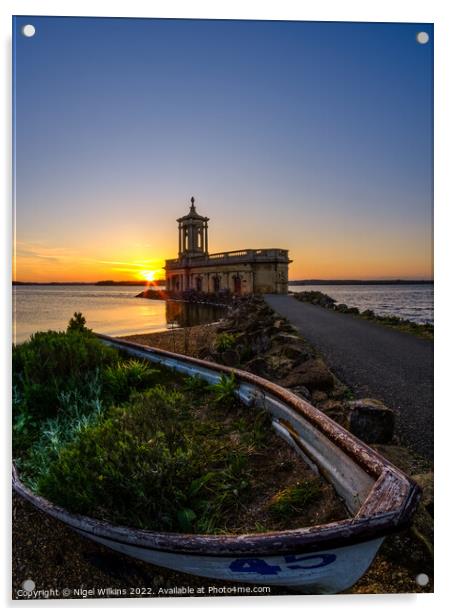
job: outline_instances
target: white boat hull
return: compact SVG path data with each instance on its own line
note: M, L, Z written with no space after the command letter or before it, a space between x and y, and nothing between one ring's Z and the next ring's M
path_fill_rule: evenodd
M224 557L189 555L150 550L145 548L120 543L105 539L96 538L95 541L126 555L155 565L197 576L210 578L216 580L234 581L246 586L284 586L293 588L302 594L334 594L350 588L365 572L372 562L382 542L383 538L340 548L300 554L289 554L282 556L254 556ZM81 532L81 534L93 538L91 535Z

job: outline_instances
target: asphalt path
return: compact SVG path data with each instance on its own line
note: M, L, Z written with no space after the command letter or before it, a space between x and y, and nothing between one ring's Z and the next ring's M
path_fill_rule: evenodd
M286 318L299 330L300 334L321 353L332 370L342 382L349 386L356 396L378 398L396 412L396 431L402 442L413 450L429 458L433 459L433 342L368 321L352 315L338 313L324 308L299 301L290 296L280 295L266 295L265 299L274 310Z

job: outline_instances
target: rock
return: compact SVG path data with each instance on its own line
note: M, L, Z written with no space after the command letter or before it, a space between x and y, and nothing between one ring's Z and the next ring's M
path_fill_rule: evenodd
M382 444L376 444L374 448L397 467L399 468L407 474L412 476L417 475L421 475L429 472L431 468L430 464L426 459L406 448L399 445L389 444L386 445Z
M327 308L333 308L336 300L325 294L321 292L317 291L305 291L301 292L294 293L295 298L300 301L307 302L312 304L321 306Z
M306 361L310 358L310 353L305 350L301 344L288 344L281 347L280 350L280 354L289 359L297 361L299 363Z
M419 474L412 476L412 479L421 487L422 491L422 497L421 501L431 515L433 515L434 489L434 472L429 472L427 473Z
M349 412L348 415L348 426L350 431L356 436L367 443L387 443L391 441L394 431L394 412L380 401L368 398L352 401L347 404Z
M347 421L347 413L344 404L337 400L327 399L328 400L321 401L318 408L332 419L342 425L346 427Z
M291 389L291 393L292 392L301 398L307 401L310 401L311 397L309 390L306 387L302 386L296 386L292 388Z
M348 311L348 306L345 304L339 304L334 307L334 309L337 311L343 313L347 313Z
M255 357L245 365L245 369L250 372L259 376L266 378L268 378L269 374L269 369L268 365L266 361L263 357Z
M359 314L359 309L356 307L348 307L347 313L348 312L350 314Z
M374 318L375 316L375 314L373 310L367 309L362 312L361 315L362 316L366 318Z
M279 378L284 379L288 373L290 373L293 369L293 361L279 354L268 354L266 358L267 363L271 372L275 374ZM299 384L298 382L294 382L293 385ZM290 385L284 385L282 386L290 387Z
M222 363L228 366L237 367L240 362L240 358L239 354L236 349L228 349L221 353L219 358Z
M321 359L311 359L300 364L293 368L291 372L279 382L282 386L290 388L300 385L307 387L311 391L315 390L326 391L330 391L334 386L334 377L325 364Z
M328 395L323 391L319 390L316 390L312 392L311 397L313 403L316 404L320 403L327 400L328 399Z
M300 344L301 338L295 334L287 333L278 333L272 337L272 343L276 344L280 346L291 344Z
M199 358L203 359L209 356L211 351L209 347L201 347L198 352L198 356Z

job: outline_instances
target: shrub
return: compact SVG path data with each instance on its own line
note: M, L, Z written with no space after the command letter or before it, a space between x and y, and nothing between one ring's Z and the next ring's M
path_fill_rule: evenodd
M19 456L41 438L43 422L63 414L62 423L67 426L72 415L77 422L81 417L90 415L95 408L125 401L133 390L141 390L154 384L156 375L162 375L162 370L151 368L147 363L134 359L121 360L119 352L105 345L85 327L85 320L81 313L75 313L69 324L66 332L39 332L34 334L29 341L13 347L13 448L15 456Z
M66 332L68 333L72 332L83 333L90 333L93 331L86 327L86 320L84 316L79 312L75 312L73 316L70 320L67 327Z
M234 347L236 343L236 336L232 334L226 332L218 334L215 343L215 347L218 352L223 352L229 349Z
M80 335L74 332L66 333L49 331L34 333L29 342L13 347L13 376L14 382L21 391L21 400L32 414L41 418L51 416L57 412L59 405L58 396L60 392L74 389L81 391L87 386L94 372L118 360L119 356L117 352L103 344L96 338L89 334Z
M198 375L194 374L187 377L184 381L183 387L185 391L202 394L206 392L208 386L207 382Z
M241 503L239 495L248 487L245 448L233 450L222 441L205 437L203 430L198 430L198 423L190 413L183 394L157 386L144 393L134 395L128 404L112 409L99 423L82 427L73 441L59 451L58 459L52 461L37 483L37 491L54 502L74 512L112 519L117 522L151 529L188 531L194 527L205 532L214 530L222 517Z
M161 374L159 370L151 367L145 362L135 359L131 359L124 361L120 361L114 365L110 365L105 368L103 376L106 396L110 396L112 402L117 403L127 400L132 390L142 390L155 384L155 376Z

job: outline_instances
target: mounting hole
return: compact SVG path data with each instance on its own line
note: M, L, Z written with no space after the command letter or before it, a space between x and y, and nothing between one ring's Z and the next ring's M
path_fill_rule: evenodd
M26 591L27 592L31 592L35 589L36 585L34 581L30 579L26 579L22 584L22 589Z
M428 575L424 573L421 573L416 576L416 581L418 585L422 586L426 586L429 582L429 577Z
M36 31L35 27L31 24L27 24L22 27L22 33L25 37L29 38L34 36Z
M427 32L423 31L419 32L418 32L416 36L416 39L419 44L424 44L428 43L429 39L429 36Z

